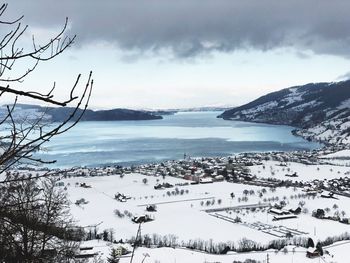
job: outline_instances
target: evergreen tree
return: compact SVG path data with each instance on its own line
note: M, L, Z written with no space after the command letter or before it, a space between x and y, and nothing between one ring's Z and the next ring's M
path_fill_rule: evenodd
M322 257L323 255L323 249L320 242L319 241L316 245L316 248L318 252L319 252Z
M108 234L107 230L104 230L103 233L103 239L104 241L108 241Z
M307 248L311 247L315 247L314 242L312 238L309 238L307 244Z
M116 249L114 247L111 251L110 255L107 259L107 262L110 263L119 263L119 254L118 254Z

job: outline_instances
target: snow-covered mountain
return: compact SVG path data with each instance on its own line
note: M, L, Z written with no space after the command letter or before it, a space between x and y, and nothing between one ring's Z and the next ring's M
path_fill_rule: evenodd
M219 117L226 119L231 119L276 124L290 125L299 128L295 133L308 139L340 144L350 144L349 136L350 132L350 80L346 81L327 83L313 83L301 86L292 87L268 94L257 99L247 104L223 112Z

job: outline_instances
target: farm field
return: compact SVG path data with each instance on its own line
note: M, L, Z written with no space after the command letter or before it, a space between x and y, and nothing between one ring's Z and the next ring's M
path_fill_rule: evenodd
M316 179L320 180L337 178L346 176L346 175L350 170L348 166L324 165L306 165L306 164L290 162L286 163L286 166L281 166L281 163L276 161L263 161L261 165L257 165L249 167L252 174L258 177L263 178L272 178L276 179L285 180L289 179L295 181L308 181ZM297 173L297 177L287 177L286 174L292 174Z
M319 194L315 196L307 195L301 188L283 187L272 189L264 187L226 182L218 182L206 184L185 185L190 182L181 178L147 176L133 173L122 176L116 175L97 177L75 177L62 180L67 189L68 196L72 203L71 211L78 224L82 226L97 226L98 231L113 229L115 240L127 240L136 235L138 224L132 222L131 217L149 214L153 221L142 224L141 229L143 235L154 235L167 236L175 239L179 243L197 239L216 243L227 242L238 244L244 238L263 244L285 237L289 231L293 236L304 237L312 237L316 242L331 236L341 235L349 230L349 225L330 220L322 220L312 216L312 212L319 208L325 209L330 216L337 214L345 217L350 215L350 198L339 196L332 198L322 198ZM332 172L328 166L320 166L319 170L314 166L305 167L292 163L287 166L297 172L300 178L308 176L311 172L318 173L323 177L340 175L336 172L340 170L342 175L349 169L345 167L334 167ZM296 218L274 221L274 214L268 212L269 207L282 201L286 208L292 208L301 207L302 211ZM154 190L155 184L167 182L175 187L165 189ZM118 192L130 197L126 202L117 201L114 197ZM146 206L154 203L157 208L157 212L146 212ZM86 200L86 204L77 205L73 203L82 198ZM252 167L251 171L263 170L261 165ZM265 169L269 168L274 163L267 163ZM115 210L119 211L120 216L115 215ZM90 188L80 187L83 183ZM275 166L275 170L283 168Z

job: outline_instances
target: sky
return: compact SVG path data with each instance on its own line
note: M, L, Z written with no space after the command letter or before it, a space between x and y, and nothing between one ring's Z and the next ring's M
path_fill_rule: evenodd
M90 108L144 108L151 109L180 108L206 106L239 106L271 91L312 82L327 82L344 80L350 77L350 17L347 12L350 8L350 1L302 0L277 1L273 0L127 0L31 0L11 0L6 11L1 17L2 21L24 15L21 22L30 26L19 42L28 47L33 34L39 43L44 43L62 29L66 16L70 19L66 35L77 35L74 45L68 50L53 60L40 64L35 71L29 75L23 83L16 83L12 86L24 90L37 90L43 92L51 88L53 81L57 84L56 99L65 99L77 75L81 73L84 81L92 69L95 83ZM2 35L12 27L3 25L0 31ZM25 65L19 65L17 70L25 70Z

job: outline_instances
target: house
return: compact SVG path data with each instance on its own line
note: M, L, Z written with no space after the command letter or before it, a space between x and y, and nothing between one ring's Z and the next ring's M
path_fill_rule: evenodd
M135 223L143 223L147 222L152 221L151 217L148 215L143 215L139 216L136 216L132 218L132 221Z
M297 216L293 214L290 214L286 215L281 215L273 216L275 217L271 220L276 221L282 220L289 219L297 218Z
M83 259L92 258L98 255L98 254L95 250L94 252L94 247L80 247L79 251L80 252L74 255L75 258L79 258Z
M340 220L340 222L346 224L350 224L350 218L344 218Z
M154 187L155 190L162 189L163 189L163 188L162 184L156 184Z
M157 210L156 205L152 204L153 205L149 205L146 207L146 211L151 212L156 212Z
M306 257L311 258L315 258L320 256L320 254L318 250L316 249L318 248L310 247L309 247L306 252Z
M321 197L324 198L334 198L334 193L332 192L324 191L321 193Z
M317 187L313 187L309 186L310 187L305 187L301 190L305 192L306 192L307 195L317 195L318 191Z
M200 178L199 182L202 184L204 184L213 183L213 179L208 177L204 178Z
M80 187L85 188L91 188L91 186L86 184L87 183L80 183Z
M126 196L122 194L118 193L116 195L115 193L114 199L115 199L120 202L126 202Z
M126 248L122 246L118 246L116 249L117 256L118 255L120 256L125 255L129 252Z
M224 179L225 179L223 175L216 175L214 178L215 181L217 182L224 181Z
M245 181L253 181L254 180L254 176L249 174L244 171L242 172L241 173L242 178L243 177Z
M85 253L77 254L73 257L80 259L94 258L94 257L98 255L98 253L96 252L94 253Z
M90 203L83 198L80 199L76 200L75 204L79 206L80 205L85 204L83 205Z
M60 182L56 182L55 186L62 187L64 187L64 182L58 181Z
M279 215L286 215L290 214L290 212L286 210L274 208L271 208L269 211L269 213Z
M125 202L129 199L131 199L131 197L125 195L120 193L116 193L118 194L115 194L114 199L116 199L116 200L121 202Z
M301 207L296 207L298 208L290 208L289 211L290 212L294 214L300 214L302 210Z
M172 184L165 182L164 184L163 182L163 187L167 188L171 188L174 186Z
M295 172L292 174L285 174L285 176L290 177L298 177L297 173Z

